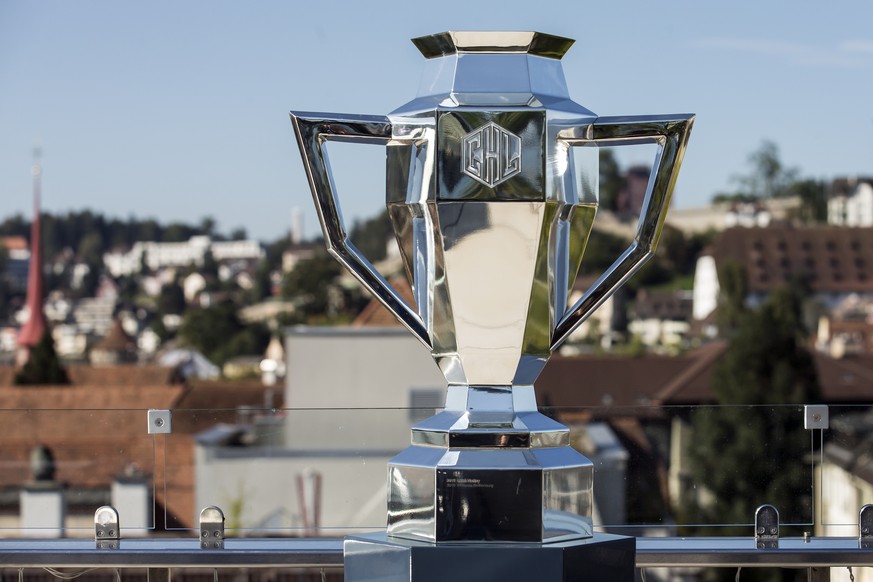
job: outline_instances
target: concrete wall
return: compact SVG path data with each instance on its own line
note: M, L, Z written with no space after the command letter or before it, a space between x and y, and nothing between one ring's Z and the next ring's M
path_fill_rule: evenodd
M284 451L268 451L253 449L213 448L198 446L196 452L196 508L217 505L224 511L228 528L240 528L265 533L281 532L286 534L338 536L348 532L369 528L383 529L386 525L387 499L387 463L391 455L348 451L331 455L314 455ZM301 499L298 476L305 476L320 473L321 487L319 508L321 528L317 531L305 528L304 512L309 514L312 523L313 508L312 479L304 486L307 494ZM199 521L199 510L194 522Z
M444 397L446 382L427 349L404 328L297 328L288 330L286 338L287 369L285 402L288 414L286 446L295 450L332 450L348 448L351 442L368 449L403 449L409 442L410 413L403 408L409 408L413 390L432 390Z

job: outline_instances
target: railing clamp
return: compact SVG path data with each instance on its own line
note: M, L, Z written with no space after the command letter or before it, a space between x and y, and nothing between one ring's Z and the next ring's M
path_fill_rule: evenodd
M200 547L205 550L224 549L224 539L225 529L224 527L225 517L221 509L216 506L210 506L203 509L200 514Z
M869 504L865 504L859 511L859 544L860 548L873 548L873 505Z
M120 537L119 513L114 507L108 506L102 506L96 510L94 519L95 523L95 540L97 549L118 549Z
M779 532L779 517L778 510L772 505L768 504L764 504L757 509L755 515L755 540L757 549L773 549L778 548Z

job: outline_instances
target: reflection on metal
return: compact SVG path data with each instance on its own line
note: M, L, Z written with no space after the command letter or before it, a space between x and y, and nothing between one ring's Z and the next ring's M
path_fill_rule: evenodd
M215 506L210 506L203 509L200 514L200 548L212 550L224 549L225 529L225 517L222 510Z
M553 351L654 254L693 122L693 115L600 117L571 100L559 59L574 41L536 32L447 32L413 40L427 59L417 97L386 116L296 112L290 114L328 250L429 349L449 384L445 410L413 427L413 445L389 462L388 530L391 535L426 541L538 542L591 537L593 464L568 445L568 428L538 413L533 384ZM327 141L386 145L386 203L415 303L407 303L348 239L327 155ZM567 306L591 231L598 205L598 147L653 143L657 151L633 240L578 302Z
M771 549L779 547L779 517L778 510L772 505L764 504L757 509L755 515L755 541L757 549Z
M873 548L873 505L867 504L862 507L859 512L859 542L861 548Z
M102 506L96 510L94 519L95 521L95 540L97 549L117 549L120 536L119 514L115 508L110 506Z
M829 429L829 409L827 405L804 405L804 429Z
M170 410L164 410L152 409L148 411L148 434L168 434L172 432L172 418Z

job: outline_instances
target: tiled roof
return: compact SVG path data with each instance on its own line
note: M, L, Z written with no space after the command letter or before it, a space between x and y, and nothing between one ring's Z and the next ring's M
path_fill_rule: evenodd
M374 297L355 319L352 325L356 327L401 327L401 325L393 314L392 314ZM414 306L415 302L411 287L405 277L397 277L391 280L391 284L400 296L410 305Z
M627 357L606 356L552 357L536 383L539 405L567 408L580 407L597 409L589 412L597 416L628 415L621 409L635 406L652 407L658 406L712 404L716 401L712 389L713 371L727 347L724 342L713 342L681 357L663 357L659 356ZM873 356L862 356L837 359L815 352L813 356L819 378L823 401L831 405L873 403ZM644 414L646 409L633 411L634 415Z
M68 374L73 385L117 386L163 385L172 384L176 375L174 369L169 367L153 365L132 365L93 366L89 365L71 365L67 367Z
M38 444L51 448L57 467L56 479L79 491L107 488L114 477L133 469L154 477L157 504L166 509L168 525L191 527L194 519L194 434L218 422L236 422L238 406L265 407L268 387L252 382L194 382L187 384L170 384L172 370L154 366L119 365L102 367L72 366L68 369L75 382L72 386L11 386L12 367L0 367L0 380L8 378L0 387L0 487L17 487L31 479L29 454ZM148 434L146 412L149 408L173 410L173 433L162 439ZM273 387L273 406L281 409L283 392L281 387Z
M136 345L133 339L127 333L124 329L120 318L115 318L108 334L99 342L94 347L96 349L108 351L123 352L136 349Z
M618 407L645 406L652 404L660 387L666 384L684 368L693 363L693 357L673 357L650 355L632 358L616 356L584 356L564 357L557 355L552 357L535 383L540 405L559 407L604 407L603 413L619 413Z
M710 252L719 265L729 260L737 261L745 268L749 292L766 293L800 275L806 277L813 291L819 293L873 292L873 229L822 226L809 227L773 226L766 228L732 228L724 231L714 244Z
M829 190L829 196L846 196L852 193L860 183L865 183L873 185L873 177L847 177L845 178L837 178L832 181Z
M22 236L0 236L0 246L11 251L26 250L28 247L26 238Z
M194 434L220 423L237 423L239 419L239 407L249 407L256 410L270 408L281 409L284 405L284 386L265 387L260 381L249 380L247 381L191 381L171 407L174 413L174 427L187 434Z
M30 479L29 454L35 446L44 445L52 451L57 467L56 479L78 489L108 487L113 478L133 468L147 475L157 474L155 448L156 438L148 434L146 410L150 408L166 409L180 396L183 386L162 385L106 386L101 385L0 387L0 447L4 469L0 474L0 486L7 487L19 486ZM158 488L156 501L171 508L178 502L164 497L162 488ZM168 474L168 490L174 490L177 477L185 479L184 472Z

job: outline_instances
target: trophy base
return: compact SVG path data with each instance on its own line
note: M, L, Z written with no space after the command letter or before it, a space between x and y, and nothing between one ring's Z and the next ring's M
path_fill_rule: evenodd
M446 582L480 582L484 580L499 580L503 582L527 582L534 580L545 582L561 582L573 580L585 580L589 582L633 582L635 563L635 538L598 533L587 539L545 544L493 543L436 544L394 538L383 533L346 537L344 544L344 579L349 582Z
M389 461L388 498L388 535L427 542L507 542L540 543L587 537L593 534L591 514L593 505L593 466L589 460L569 446L549 448L459 449L416 446L412 445Z

